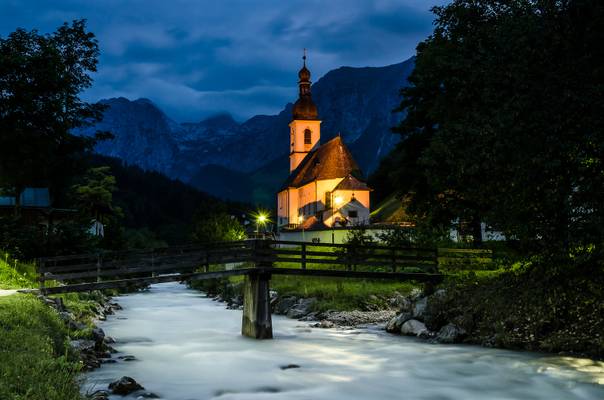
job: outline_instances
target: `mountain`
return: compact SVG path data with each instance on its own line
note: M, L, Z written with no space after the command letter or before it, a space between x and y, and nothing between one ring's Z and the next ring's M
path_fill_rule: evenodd
M180 127L168 117L148 99L140 99L133 101L121 97L119 98L99 101L107 107L102 121L94 126L81 129L78 133L86 135L92 135L98 130L111 132L115 138L98 144L95 150L100 154L125 160L129 164L138 166L146 170L155 170L172 177L172 169L179 151L174 138L174 132Z
M288 133L292 107L290 102L278 115L257 115L239 124L228 114L219 114L195 123L177 124L146 98L132 101L122 98L101 101L108 106L103 121L95 126L82 130L82 134L91 135L98 129L113 132L115 139L99 144L96 150L100 153L120 158L145 169L156 170L219 196L269 205L274 205L274 192L287 175ZM407 79L414 67L414 58L389 66L359 68L343 67L330 71L312 86L313 96L322 120L321 137L323 143L339 134L349 146L356 160L366 174L372 172L396 144L398 137L390 132L390 128L399 122L403 115L391 112L400 102L399 90L408 84ZM297 97L294 91L292 101Z

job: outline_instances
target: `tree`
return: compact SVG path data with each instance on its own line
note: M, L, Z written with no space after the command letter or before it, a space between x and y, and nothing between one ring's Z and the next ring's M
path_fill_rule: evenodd
M236 217L223 212L218 212L209 214L204 212L198 212L194 219L194 223L192 237L195 242L205 243L210 242L218 242L244 240L245 236L245 231L243 227Z
M485 221L508 236L529 244L538 252L565 257L577 252L601 253L604 240L604 70L604 3L594 0L543 1L539 0L454 0L449 5L433 8L436 17L434 33L417 47L416 67L409 80L411 85L401 91L404 98L398 110L406 110L406 119L394 130L403 136L389 179L414 194L413 208L418 212L430 215L455 216L476 221Z
M75 198L75 203L79 210L87 219L90 224L91 219L106 224L110 218L113 221L121 215L121 208L113 206L113 194L117 189L116 178L110 174L110 167L104 166L89 169L82 183L73 186L73 190Z
M0 186L13 192L16 199L16 215L19 211L20 195L27 185L59 185L77 172L76 163L83 152L92 148L96 139L71 135L72 129L99 121L104 106L83 102L78 95L92 84L91 72L95 72L99 53L98 44L92 33L86 31L85 20L76 20L71 25L65 24L49 35L39 34L36 30L28 31L18 29L6 38L0 38ZM107 135L99 135L97 140Z

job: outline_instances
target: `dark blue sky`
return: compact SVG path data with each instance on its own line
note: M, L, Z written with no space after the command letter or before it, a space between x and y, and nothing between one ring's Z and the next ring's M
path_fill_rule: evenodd
M416 44L431 32L433 18L429 10L433 4L442 4L446 0L378 0L372 1L350 0L260 0L248 1L206 0L0 0L0 35L5 36L18 27L50 32L65 21L81 18L88 18L88 28L97 35L102 53L94 87L85 94L87 100L121 96L133 99L146 96L159 105L173 118L179 121L195 121L219 111L230 111L238 120L257 114L274 114L281 110L284 104L296 98L296 74L301 62L302 48L309 48L309 65L315 81L329 70L342 66L381 66L400 62L413 55Z

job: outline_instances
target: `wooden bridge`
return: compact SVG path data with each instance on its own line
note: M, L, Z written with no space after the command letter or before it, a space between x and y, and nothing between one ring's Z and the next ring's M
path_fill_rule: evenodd
M438 271L438 250L431 248L403 248L380 246L358 246L338 244L322 244L265 240L248 240L244 241L172 247L140 251L114 252L45 258L39 259L38 266L40 291L45 294L53 294L115 288L125 288L172 281L187 281L223 278L238 275L245 275L242 334L257 339L272 338L272 328L269 289L270 276L279 274L323 277L404 280L412 280L429 284L440 282L443 277Z

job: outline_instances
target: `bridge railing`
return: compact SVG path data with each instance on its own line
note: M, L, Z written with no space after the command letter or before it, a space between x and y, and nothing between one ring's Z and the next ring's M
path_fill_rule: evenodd
M438 253L436 248L403 247L394 247L374 245L368 245L364 246L341 244L312 243L284 241L272 241L256 251L257 257L256 261L264 263L273 263L275 267L298 266L302 269L313 268L336 268L341 267L348 271L367 270L378 272L400 272L404 271L434 273L438 272Z
M433 248L393 247L375 245L365 246L266 240L247 240L243 241L169 247L147 250L106 252L39 259L38 266L40 289L47 290L55 284L71 286L80 290L93 287L98 288L122 287L130 283L149 284L173 280L206 279L245 274L255 270L277 274L304 274L308 275L377 278L401 278L429 280L438 274L438 250ZM50 291L68 291L69 288L54 288Z
M74 282L95 280L99 282L105 279L129 277L154 276L161 274L191 272L201 268L207 272L212 264L222 264L248 262L254 257L253 243L248 241L229 242L200 245L177 246L144 250L103 252L79 255L42 258L37 261L40 286L44 288L47 281Z

